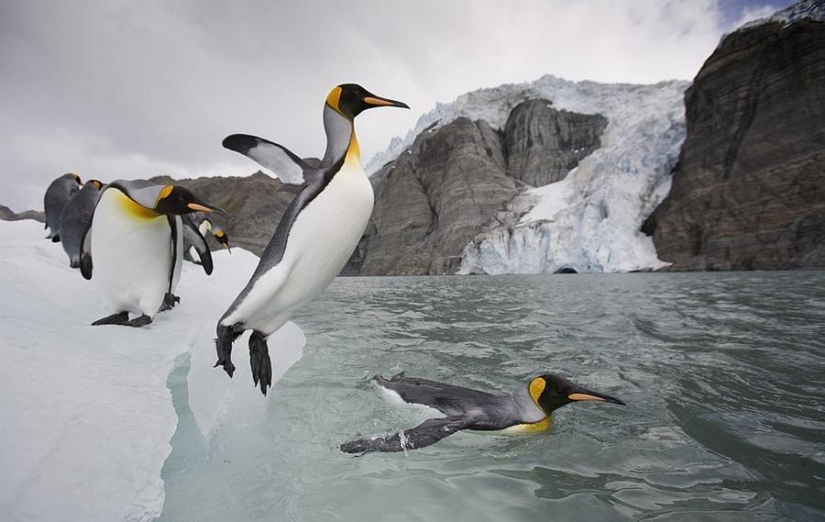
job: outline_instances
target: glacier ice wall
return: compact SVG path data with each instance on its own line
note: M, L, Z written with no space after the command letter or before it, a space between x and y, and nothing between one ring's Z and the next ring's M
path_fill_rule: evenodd
M495 128L502 129L511 110L524 100L540 98L551 100L555 108L590 114L603 114L609 121L601 140L603 146L585 159L560 182L527 191L510 204L509 213L514 219L498 219L464 248L459 274L551 273L567 268L580 272L621 272L656 269L666 265L657 258L652 240L640 232L641 224L669 192L670 173L677 160L686 133L683 96L690 82L672 81L651 85L601 84L593 82L573 82L546 75L535 82L484 89L463 95L451 104L441 104L420 119L415 128L403 139L394 140L388 149L370 162L368 170L373 172L405 150L420 132L446 124L459 117L485 120Z

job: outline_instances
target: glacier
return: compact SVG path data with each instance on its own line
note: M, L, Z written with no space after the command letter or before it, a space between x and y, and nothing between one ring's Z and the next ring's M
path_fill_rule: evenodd
M541 98L549 99L556 109L604 116L610 121L601 138L602 146L586 158L560 182L526 190L510 202L507 210L517 218L509 220L494 220L461 253L460 274L551 273L566 269L578 272L622 272L654 270L668 265L658 259L652 240L640 231L642 223L665 198L670 189L671 172L677 161L686 132L683 96L690 82L675 80L649 85L603 84L588 81L574 82L547 75L533 82L505 85L464 94L450 104L440 104L419 119L415 127L403 138L394 138L387 150L373 158L368 165L368 172L373 173L409 148L418 134L444 125L460 117L487 121L494 129L502 130L512 109L525 100Z
M0 368L0 464L0 509L4 520L149 521L159 516L165 500L161 469L169 453L178 421L166 380L183 356L192 364L187 377L189 403L202 437L209 439L230 416L258 414L266 405L250 378L248 364L240 363L234 380L212 366L215 360L214 324L254 270L259 258L241 249L214 253L215 272L208 278L198 265L185 264L178 291L182 302L172 311L159 314L152 325L139 329L112 326L90 327L91 321L109 313L92 285L71 269L60 245L43 240L42 224L31 221L0 222L0 284L3 290L0 312L4 326L0 350L4 363ZM290 322L271 338L274 381L301 357L305 341L302 331Z

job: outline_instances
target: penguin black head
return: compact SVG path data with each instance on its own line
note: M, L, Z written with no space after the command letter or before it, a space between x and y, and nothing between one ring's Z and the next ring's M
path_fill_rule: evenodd
M197 211L208 212L215 212L220 214L226 216L224 211L199 199L190 191L182 187L173 185L166 185L160 192L155 203L154 209L158 214L173 215L182 215Z
M89 185L93 186L98 190L102 189L103 184L99 180L93 179L89 179L84 186Z
M551 374L544 374L532 379L528 386L529 392L535 403L548 415L560 407L573 402L584 401L602 401L622 405L626 405L623 401L607 395L591 391L581 387L564 378Z
M355 84L342 84L332 89L326 100L326 104L330 106L335 111L352 120L366 109L378 107L390 107L409 108L405 103L377 96L371 93L359 85Z

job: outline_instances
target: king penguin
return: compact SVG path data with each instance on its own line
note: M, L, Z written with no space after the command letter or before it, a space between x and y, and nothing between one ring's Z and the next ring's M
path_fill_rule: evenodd
M281 327L325 288L339 273L353 252L365 229L373 208L374 196L371 184L361 165L359 148L353 121L364 110L376 107L409 108L406 104L374 95L357 84L342 84L332 89L324 103L323 118L327 141L326 151L319 167L312 167L281 145L253 136L238 134L227 137L223 142L223 146L251 158L277 175L284 183L302 186L288 207L250 280L218 322L216 344L218 360L215 366L222 366L231 378L235 369L231 359L232 343L246 330L253 330L249 340L250 359L253 381L265 396L273 373L266 339Z
M183 216L184 225L192 228L196 228L201 236L205 238L207 233L211 233L217 242L231 254L231 250L228 237L226 233L220 225L214 225L210 219L203 212L192 212L194 213ZM183 259L198 264L202 264L202 261L194 258L191 251L194 245L189 234L184 233L183 240Z
M81 181L78 175L74 173L67 173L54 180L48 187L44 197L44 207L46 222L46 228L50 229L47 238L55 242L60 242L60 231L61 215L64 208L73 195L80 190Z
M373 379L377 384L401 397L407 403L426 405L440 411L445 417L429 419L415 427L392 435L357 440L343 444L340 449L346 453L393 452L426 447L460 430L501 431L508 433L533 433L547 430L550 426L553 411L572 402L597 401L625 405L621 400L583 388L562 377L548 373L532 378L526 386L522 386L510 394L498 395L472 389L429 380L407 377L400 373L388 380L376 375Z
M74 194L65 206L60 217L60 237L63 248L69 258L71 268L79 268L82 248L82 242L85 231L89 228L102 185L99 180L89 180L84 184L82 189Z
M180 275L182 260L182 222L180 216L193 211L216 212L225 215L222 210L199 199L185 188L172 185L159 185L143 180L126 181L118 180L105 186L99 197L90 228L84 235L81 257L81 272L86 279L91 279L94 270L95 280L115 313L91 324L96 325L113 324L137 327L149 324L162 306L169 307L169 302ZM129 312L139 315L129 321ZM204 240L200 248L205 248L208 256L206 245Z

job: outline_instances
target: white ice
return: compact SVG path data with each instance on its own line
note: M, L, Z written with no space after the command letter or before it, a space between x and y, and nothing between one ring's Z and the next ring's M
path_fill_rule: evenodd
M174 310L156 315L154 323L141 329L112 326L91 327L89 323L109 313L91 284L70 268L60 245L45 241L41 224L30 221L0 222L0 315L2 319L0 381L0 512L4 521L139 521L155 519L165 502L161 468L171 449L169 442L176 428L177 418L166 381L179 356L190 353L191 369L188 378L190 406L203 433L208 436L230 411L240 415L262 409L267 401L252 385L244 337L236 343L235 360L238 370L231 381L222 370L211 368L215 361L214 330L217 320L249 278L258 258L238 248L229 253L215 252L215 272L208 278L200 267L186 263L178 292L182 301ZM290 323L270 340L276 381L301 355L305 337L297 327Z

